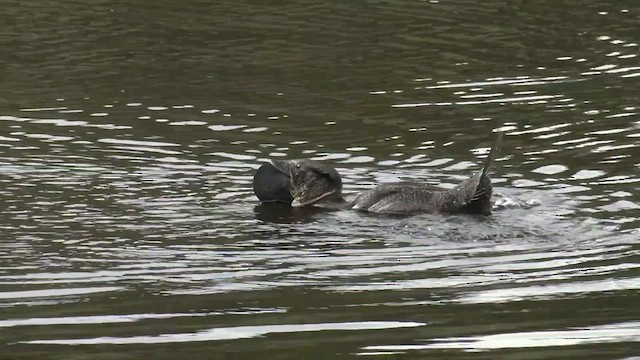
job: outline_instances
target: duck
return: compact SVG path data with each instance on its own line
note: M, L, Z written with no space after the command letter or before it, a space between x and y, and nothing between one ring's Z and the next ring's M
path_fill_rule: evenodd
M275 202L290 203L292 207L312 206L331 209L349 209L362 212L400 215L422 213L431 213L450 214L461 213L485 215L491 215L491 198L493 190L489 172L496 155L503 136L503 132L497 132L495 140L481 170L450 189L435 188L429 185L415 182L405 182L381 184L360 193L353 200L348 201L343 197L341 176L335 168L323 162L309 159L273 160L261 166L256 173L253 180L254 193L263 202Z

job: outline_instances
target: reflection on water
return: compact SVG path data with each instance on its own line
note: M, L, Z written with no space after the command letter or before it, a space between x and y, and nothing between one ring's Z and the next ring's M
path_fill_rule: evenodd
M433 343L426 345L372 346L366 347L365 350L384 350L399 351L433 349L446 349L485 350L511 348L526 348L583 345L616 342L637 342L640 337L640 324L636 322L623 323L591 327L590 328L560 331L548 331L491 335L475 337L444 339L434 339Z
M8 27L0 35L3 97L0 101L0 279L0 350L27 359L58 358L113 359L131 354L163 358L215 356L239 358L281 357L284 350L294 358L319 359L365 355L447 359L483 356L487 358L593 358L594 353L615 359L638 356L640 269L637 261L640 218L638 143L638 6L635 2L563 4L549 1L505 5L485 2L289 3L197 2L138 4L23 3L12 0L7 8ZM493 177L501 206L491 217L422 215L395 217L257 203L251 188L252 173L268 158L311 158L331 162L342 173L346 197L382 182L417 181L450 188L479 168L492 142L491 130L500 127L507 131Z
M384 322L364 322L362 323L342 323L310 324L283 325L261 326L251 326L228 328L218 328L201 331L197 333L177 334L164 334L157 336L144 336L124 338L68 339L70 340L38 340L29 342L36 344L62 344L66 345L97 344L125 344L148 343L165 343L206 341L238 339L255 337L271 333L310 332L329 330L364 330L387 329L410 327L415 327L425 325L420 323Z

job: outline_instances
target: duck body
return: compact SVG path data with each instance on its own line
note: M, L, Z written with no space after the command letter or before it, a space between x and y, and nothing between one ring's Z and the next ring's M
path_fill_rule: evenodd
M452 189L437 189L423 184L409 183L402 183L382 184L361 193L351 202L350 207L355 210L375 213L392 214L435 213L471 213L485 215L491 214L491 201L492 185L488 176L478 173L464 181Z

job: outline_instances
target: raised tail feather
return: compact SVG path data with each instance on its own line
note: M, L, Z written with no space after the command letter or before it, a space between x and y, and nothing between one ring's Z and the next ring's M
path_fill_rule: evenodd
M482 171L482 175L486 175L490 169L494 160L498 153L500 144L502 140L504 133L503 131L499 131L498 133L497 131L496 137L492 146L490 150L489 154L485 160Z
M475 191L471 199L467 205L467 211L470 213L474 213L486 215L491 214L491 206L492 184L490 179L488 173L499 151L499 148L504 132L500 131L496 133L496 137L482 168L482 172L473 177L478 177Z

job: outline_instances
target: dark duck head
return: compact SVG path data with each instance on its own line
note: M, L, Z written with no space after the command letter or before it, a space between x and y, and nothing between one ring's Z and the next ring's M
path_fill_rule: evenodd
M300 207L310 205L333 208L344 207L345 201L342 196L342 182L339 173L330 165L317 161L305 159L299 160L274 160L261 166L254 177L253 184L255 194L262 202L279 202L290 203L295 207Z

